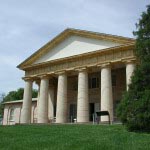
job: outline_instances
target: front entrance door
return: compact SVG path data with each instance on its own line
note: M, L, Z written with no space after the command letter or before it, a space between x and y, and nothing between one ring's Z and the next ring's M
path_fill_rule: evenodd
M73 120L77 118L77 104L70 104L70 116L69 114L70 118L69 116L70 122L71 122L75 121Z
M94 108L94 103L90 103L90 107L88 108L90 108L89 113L89 115L90 119L89 117L90 121L93 121Z

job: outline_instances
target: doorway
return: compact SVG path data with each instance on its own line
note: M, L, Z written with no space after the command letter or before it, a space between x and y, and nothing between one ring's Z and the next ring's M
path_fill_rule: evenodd
M89 120L92 121L93 121L93 117L94 111L95 110L94 103L90 103L89 106L90 104L89 109Z
M73 122L75 118L76 120L77 116L77 104L70 104L70 111L69 118L70 122Z

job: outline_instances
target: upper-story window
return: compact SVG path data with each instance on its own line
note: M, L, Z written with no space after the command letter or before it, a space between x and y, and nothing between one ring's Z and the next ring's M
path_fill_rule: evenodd
M72 86L73 90L76 91L77 91L78 87L78 83L79 82L75 81Z
M117 79L115 74L113 74L112 77L112 86L116 86L117 84Z
M10 114L9 121L14 121L14 108L11 108L10 110Z
M89 78L89 88L91 89L95 88L99 88L99 78L95 77L91 77L93 78Z
M68 86L68 90L75 91L79 90L78 89L78 77L73 76L74 77L70 77L68 80L68 84L69 82Z

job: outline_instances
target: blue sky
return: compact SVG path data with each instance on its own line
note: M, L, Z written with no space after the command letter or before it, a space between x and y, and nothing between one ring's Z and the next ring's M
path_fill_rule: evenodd
M77 0L73 1L69 0L1 0L0 5L0 71L0 93L8 93L9 91L18 89L20 87L24 87L24 82L21 78L24 76L24 72L15 67L28 57L38 49L53 38L58 34L68 27L93 31L123 36L129 37L133 37L132 32L135 28L135 24L140 17L141 13L146 10L146 6L150 0L127 0L123 1L119 0Z

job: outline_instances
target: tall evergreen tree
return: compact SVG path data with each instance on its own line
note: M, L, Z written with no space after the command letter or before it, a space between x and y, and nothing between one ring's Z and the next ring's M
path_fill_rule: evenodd
M129 86L129 90L125 93L121 102L118 108L118 115L121 119L124 124L126 125L129 130L134 131L143 131L150 132L150 5L148 5L147 8L146 12L143 12L139 21L136 25L137 29L137 31L133 32L136 37L136 45L135 52L137 56L139 63L139 64L136 69L132 78L132 82Z

